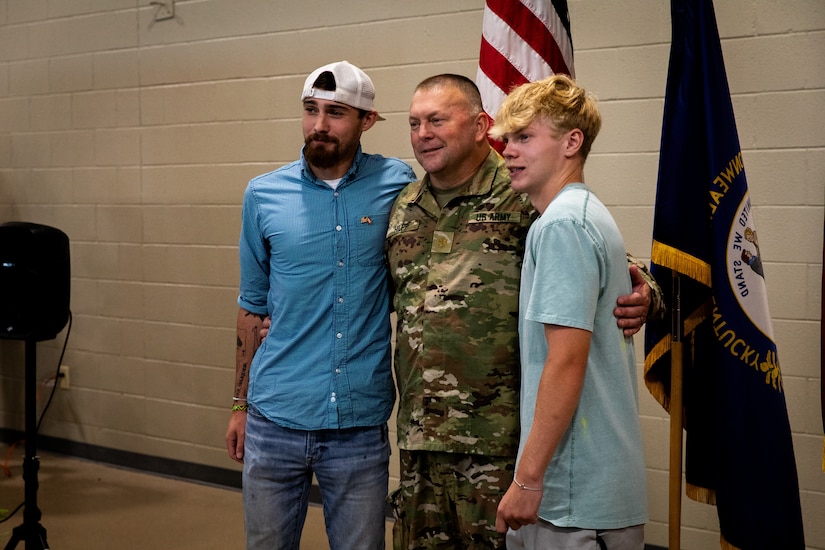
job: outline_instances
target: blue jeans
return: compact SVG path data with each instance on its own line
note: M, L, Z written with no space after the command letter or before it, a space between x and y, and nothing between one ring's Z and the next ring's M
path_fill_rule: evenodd
M390 449L386 424L382 426L339 430L306 431L283 428L263 417L251 406L247 414L243 475L243 499L247 545L248 550L299 549L301 534L306 516L310 486L314 473L321 491L326 529L331 550L385 549L385 508L388 489L388 473Z

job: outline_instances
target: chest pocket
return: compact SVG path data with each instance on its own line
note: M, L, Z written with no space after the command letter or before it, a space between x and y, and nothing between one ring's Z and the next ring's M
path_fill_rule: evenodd
M353 221L352 240L351 244L359 265L366 266L381 265L384 261L384 242L386 237L389 219L389 214L360 215Z

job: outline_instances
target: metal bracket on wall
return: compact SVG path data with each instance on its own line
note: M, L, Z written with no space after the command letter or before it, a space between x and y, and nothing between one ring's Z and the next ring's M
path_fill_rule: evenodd
M151 0L149 4L157 7L154 16L154 21L161 21L174 18L175 14L175 0Z

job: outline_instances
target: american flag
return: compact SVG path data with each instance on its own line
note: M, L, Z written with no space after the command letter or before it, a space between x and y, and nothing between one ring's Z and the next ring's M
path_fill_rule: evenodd
M493 118L508 92L517 85L542 79L557 73L567 74L574 77L573 52L567 4L567 0L486 0L484 13L481 45L476 83L480 89L485 110Z

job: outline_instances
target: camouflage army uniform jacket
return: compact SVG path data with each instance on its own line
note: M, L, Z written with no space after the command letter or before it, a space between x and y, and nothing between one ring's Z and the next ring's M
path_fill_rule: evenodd
M511 191L509 175L500 155L493 150L460 194L441 209L430 191L428 177L407 186L396 199L387 233L387 256L395 290L393 302L397 318L395 365L399 394L397 428L400 449L515 457L518 445L519 365L517 318L519 281L526 233L536 214L527 197Z

